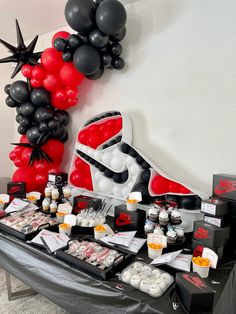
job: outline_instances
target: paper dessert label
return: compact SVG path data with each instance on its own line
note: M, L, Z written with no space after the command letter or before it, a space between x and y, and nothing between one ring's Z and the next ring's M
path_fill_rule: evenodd
M49 251L53 253L54 252L62 248L67 246L68 241L70 240L68 236L64 233L61 234L57 233L53 233L55 234L47 235L43 235L42 234L41 239L45 246Z
M180 254L176 256L175 260L169 263L168 262L168 266L170 266L174 268L179 270L184 271L190 272L191 268L192 255L188 254L184 254L180 253Z
M120 232L116 234L112 237L110 242L114 244L126 247L129 247L136 233L136 231L132 231L128 232Z
M215 204L211 204L204 202L202 202L201 205L201 211L205 213L212 214L210 215L215 215L216 213L216 206Z
M215 269L217 266L218 259L218 255L212 250L208 248L204 248L202 253L202 257L204 258L208 258L210 261L210 267Z
M182 250L178 250L180 251L177 251L169 253L164 254L158 257L151 262L151 265L154 265L167 264L174 261L178 255L182 252Z
M17 211L23 210L25 207L29 205L29 203L20 199L16 198L8 205L8 206L5 210L6 213L11 213Z
M125 248L126 250L131 252L135 254L137 254L142 247L146 242L146 239L143 239L134 237L130 245L130 246ZM113 246L115 245L111 243L113 236L106 236L101 239L101 241L109 245Z

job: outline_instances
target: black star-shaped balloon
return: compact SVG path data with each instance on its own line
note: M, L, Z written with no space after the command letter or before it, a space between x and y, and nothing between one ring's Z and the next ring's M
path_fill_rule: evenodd
M11 77L13 79L16 75L21 69L24 64L36 65L41 56L41 52L35 53L33 52L36 45L38 39L38 35L36 36L35 37L27 47L25 46L23 37L17 20L16 18L16 22L17 44L17 48L12 45L1 39L0 38L0 43L2 43L5 47L9 49L9 52L12 52L12 56L0 59L0 63L4 63L13 62L17 63L16 67Z

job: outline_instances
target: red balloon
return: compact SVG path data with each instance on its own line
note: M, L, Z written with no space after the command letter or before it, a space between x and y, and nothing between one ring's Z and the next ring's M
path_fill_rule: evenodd
M29 142L26 135L22 135L20 138L20 143L29 143Z
M48 162L44 161L37 161L34 163L34 167L36 171L38 174L47 173L48 171L49 166L50 166Z
M66 96L66 92L64 90L60 89L56 91L55 96L60 102L65 102L67 97Z
M49 167L48 173L54 173L61 172L59 165L57 168L56 164L54 167L50 168Z
M52 140L51 138L46 144L42 146L42 149L51 157L55 164L56 163L60 163L63 157L64 149L64 144L57 140Z
M17 157L21 156L22 153L24 149L24 147L16 146L13 151L14 151L14 152L17 156Z
M96 132L92 132L94 133L89 134L87 141L87 145L91 147L92 148L96 149L103 141L103 140L100 134Z
M30 80L31 87L32 86L34 88L38 88L42 86L42 81L39 81L33 78Z
M73 98L71 99L77 98L78 94L78 92L77 88L73 87L68 87L66 89L65 88L66 94L68 98Z
M72 62L68 63L65 63L61 69L60 72L60 77L62 81L65 85L69 86L73 85L74 86L78 86L82 81L84 77L81 73L76 70Z
M71 34L65 31L60 31L56 33L55 33L52 39L52 47L54 44L54 40L57 38L62 38L67 39L70 35Z
M63 109L66 109L74 106L77 105L78 101L78 98L72 98L74 99L70 98L66 101L66 105L67 107Z
M48 180L48 176L46 175L41 174L37 174L35 178L35 181L37 185L42 185L40 186L45 185L46 185L46 184Z
M32 152L32 149L30 148L24 148L23 152L22 153L22 161L24 165L28 165L29 163Z
M23 163L21 158L15 158L14 161L14 165L19 168L20 167L21 167L25 164Z
M35 173L34 169L30 167L25 166L16 170L13 175L12 180L14 182L25 182L26 184L26 188L27 192L34 191L39 191L39 187L37 185L35 181Z
M91 181L91 176L89 175L90 176L86 176L84 179L84 183L85 189L92 191L93 190L92 179Z
M80 168L84 166L84 162L81 158L77 157L75 160L74 165L75 163L75 167L79 169Z
M80 188L84 187L84 175L82 171L80 170L75 170L71 173L70 178L70 180L73 185L77 187L82 187Z
M151 184L151 189L153 193L154 194L158 194L156 195L163 194L169 192L168 186L169 184L169 180L158 174L152 179Z
M64 63L62 58L62 54L59 52L54 48L48 48L42 53L41 57L41 61L46 70L50 72L59 72Z
M32 71L32 78L37 79L35 80L41 81L45 78L46 74L42 67L38 66L35 66Z
M27 64L25 64L21 69L22 75L27 78L31 78L32 76L32 71L33 67L31 65Z
M56 91L57 90L62 87L62 84L59 77L57 75L51 74L47 74L47 75L43 82L43 86L46 87L44 88L52 92Z
M180 193L185 194L193 193L190 191L190 190L183 186L182 186L180 190Z
M14 161L16 157L16 153L14 151L14 150L10 152L9 155L9 159L13 161Z
M87 145L87 138L88 138L86 130L81 130L78 135L78 141L82 144Z

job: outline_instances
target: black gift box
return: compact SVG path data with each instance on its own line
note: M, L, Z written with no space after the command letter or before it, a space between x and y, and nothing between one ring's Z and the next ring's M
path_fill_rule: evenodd
M214 290L209 286L205 280L201 278L198 274L194 272L186 273L180 272L182 273L176 273L176 292L181 301L189 312L198 311L207 311L211 312L213 307L214 301Z
M16 197L17 198L25 198L26 196L26 186L25 182L9 182L7 185L7 194L9 194L10 198L11 199Z
M213 195L227 199L236 200L236 176L234 175L220 174L217 174L213 175Z
M68 181L68 174L64 172L57 172L53 173L49 173L48 176L48 182L51 183L57 187L60 191L61 194L62 190L62 187L67 185Z
M192 249L195 254L193 255L196 256L201 256L202 254L203 248L206 247L213 250L218 256L219 259L222 259L224 251L224 245L220 246L222 247L215 248L207 246L202 244L202 242L194 239L192 239Z
M146 212L142 210L138 209L136 210L138 211L128 211L126 206L127 205L123 204L121 205L115 206L114 225L115 229L119 231L132 231L137 230L137 234L144 234L144 226L146 218Z
M73 213L76 214L80 213L81 210L87 208L91 207L95 210L97 210L101 208L102 204L102 200L98 198L86 196L87 195L80 195L75 197L74 196L73 209Z
M219 228L202 220L200 221L195 221L194 224L194 229L193 238L199 241L201 241L202 244L212 248L219 247L223 245L225 241L229 238L229 235L230 227Z
M201 203L201 212L211 216L217 217L225 215L228 213L228 202L224 200L222 200L218 198L210 198L212 199L204 200Z
M228 216L216 217L209 216L205 215L204 217L204 221L206 221L206 222L216 226L219 227L224 227L229 226L229 221Z

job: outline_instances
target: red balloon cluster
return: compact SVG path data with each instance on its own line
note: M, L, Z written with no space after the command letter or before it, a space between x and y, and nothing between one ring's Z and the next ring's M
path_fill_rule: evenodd
M154 194L161 195L159 194L174 193L187 194L191 193L191 191L179 183L176 182L168 179L164 177L159 174L156 174L152 179L150 183L151 192Z
M33 88L37 88L42 86L46 89L51 93L51 102L54 107L61 110L65 110L71 107L76 105L78 102L78 92L77 87L83 80L84 76L80 73L75 68L72 62L64 62L62 58L62 53L58 51L54 48L48 48L43 51L41 58L41 66L33 66L26 64L23 66L21 71L24 77L30 79L30 83ZM70 34L66 32L58 32L53 36L52 44L56 38L64 36L66 39Z
M34 190L38 191L43 192L43 191L48 180L48 173L53 172L60 172L60 164L61 164L64 151L64 144L57 140L50 139L42 148L51 158L55 163L44 161L38 161L33 164L33 166L29 166L29 162L32 151L32 149L27 147L16 146L9 154L9 158L13 161L15 166L19 168L14 173L12 179L13 182L26 182L27 192L34 191ZM22 135L20 139L20 143L29 143L25 135Z
M92 179L90 170L90 166L83 160L79 157L77 157L74 162L75 169L70 175L70 180L73 185L77 187L92 191L93 189Z
M86 145L94 149L95 149L102 144L120 132L122 128L122 119L123 118L120 117L116 118L111 118L99 123L99 122L94 123L86 127L78 133L78 141L82 144Z

